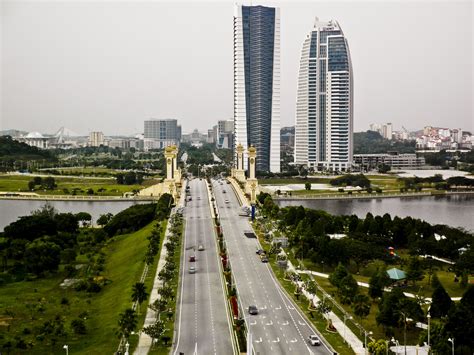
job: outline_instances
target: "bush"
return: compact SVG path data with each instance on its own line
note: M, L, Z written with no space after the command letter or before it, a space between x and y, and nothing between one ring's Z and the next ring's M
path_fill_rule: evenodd
M71 321L71 328L75 334L80 334L78 335L86 334L86 332L87 332L85 323L83 319L75 319Z

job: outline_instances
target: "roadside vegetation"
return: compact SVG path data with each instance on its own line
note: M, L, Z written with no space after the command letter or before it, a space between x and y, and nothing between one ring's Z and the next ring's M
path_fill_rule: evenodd
M467 336L467 329L473 330L474 322L466 320L467 315L474 315L474 307L470 303L474 286L469 286L474 270L472 241L473 235L467 231L442 225L433 225L410 217L400 218L387 215L374 217L369 213L364 220L354 216L334 216L325 212L297 207L278 208L268 194L259 194L259 201L264 218L260 219L256 226L268 244L275 238L288 237L287 255L294 265L299 265L305 269L329 274L329 278L315 277L314 281L330 295L334 301L354 318L347 322L352 325L356 334L361 337L360 326L374 333L374 340L396 338L403 344L405 319L412 319L407 322L407 339L410 344L422 344L426 339L426 332L415 327L415 321L427 323L428 305L424 297L433 298L431 316L437 333L431 335L432 345L443 353L448 337L455 337L457 341L456 349L460 354L472 351L472 337ZM405 276L399 279L390 279L386 271L392 268L403 270ZM463 297L461 302L452 302L450 297ZM310 281L307 275L299 274L306 283ZM357 281L367 283L369 287L358 286ZM412 293L411 297L404 296L403 292ZM392 289L387 293L386 288Z
M68 344L70 353L113 353L117 348L121 331L119 313L130 307L133 300L131 296L132 288L139 282L143 283L145 290L151 288L156 262L149 254L150 235L162 236L166 223L166 213L159 209L156 204L149 204L156 213L148 214L148 220L137 223L136 214L128 214L123 211L123 217L130 225L124 228L111 235L101 228L89 228L87 213L71 214L58 212L48 206L7 226L4 233L0 234L0 249L2 257L2 273L0 277L0 350L6 353L62 353L64 344ZM146 260L150 261L148 277L143 278L143 271ZM106 226L114 219L104 215L103 221ZM155 256L158 251L155 237ZM147 302L141 298L142 303Z

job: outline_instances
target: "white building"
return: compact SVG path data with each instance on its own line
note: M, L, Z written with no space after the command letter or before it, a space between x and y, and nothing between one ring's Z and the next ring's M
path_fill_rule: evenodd
M88 145L92 147L98 147L102 145L104 145L104 135L102 132L96 131L94 132L90 132L89 136L89 140Z
M337 21L324 22L316 18L315 25L304 41L301 56L298 83L296 110L295 143L295 153L294 158L295 164L300 164L320 170L329 170L346 171L351 168L353 153L353 82L352 67L348 43Z
M234 11L234 148L241 144L244 148L245 153L250 145L254 146L257 151L256 163L258 171L280 172L280 12L278 8L259 6L250 6L236 5ZM247 157L244 157L244 168L247 169Z

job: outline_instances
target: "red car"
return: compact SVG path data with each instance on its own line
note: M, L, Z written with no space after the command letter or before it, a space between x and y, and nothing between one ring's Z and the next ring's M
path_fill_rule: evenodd
M192 254L189 258L190 263L191 262L195 262L196 260L195 256L193 255Z

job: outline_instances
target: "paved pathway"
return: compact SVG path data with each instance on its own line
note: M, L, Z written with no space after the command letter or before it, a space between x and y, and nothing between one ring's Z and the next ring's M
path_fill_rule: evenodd
M158 275L161 270L166 262L165 259L166 259L167 251L165 247L162 247L161 250L159 259L152 290L150 291L150 295L149 304L151 304L160 297L157 292L158 288L160 288L162 284L161 280L159 280ZM139 340L138 345L134 353L136 355L146 355L149 351L152 344L152 338L143 332L139 332ZM151 325L155 322L157 317L156 312L147 307L147 311L144 323L142 328ZM180 201L176 206L177 208L183 206L185 193L184 191L186 184L183 184L183 189L181 195ZM167 227L162 245L164 246L167 241L170 234L169 232L170 224L168 222Z

